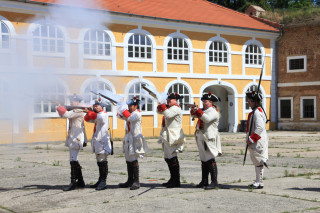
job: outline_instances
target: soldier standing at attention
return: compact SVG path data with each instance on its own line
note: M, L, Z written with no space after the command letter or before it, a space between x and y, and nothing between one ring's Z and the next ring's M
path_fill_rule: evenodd
M253 184L248 186L254 189L262 189L264 186L263 182L264 166L268 166L266 163L268 159L268 138L266 130L267 117L262 107L261 108L262 95L253 91L246 94L250 108L252 109L248 116L246 135L246 141L250 154L251 159L255 167L256 179Z

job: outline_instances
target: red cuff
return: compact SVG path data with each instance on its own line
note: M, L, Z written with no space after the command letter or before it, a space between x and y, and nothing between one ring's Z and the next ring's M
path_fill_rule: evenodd
M127 110L125 110L125 112L124 110L122 114L127 118L130 117L131 113Z
M261 138L261 136L260 136L254 132L248 137L255 143Z
M199 108L195 111L195 115L199 118L205 113Z
M157 108L158 112L162 112L166 110L167 108L166 104L159 104Z
M95 120L97 117L97 113L94 112L89 110L87 114L85 115L84 120L86 121Z
M67 110L63 107L64 106L59 105L56 110L57 110L59 115L62 116L64 115Z
M191 115L195 115L195 110L191 109L190 112Z

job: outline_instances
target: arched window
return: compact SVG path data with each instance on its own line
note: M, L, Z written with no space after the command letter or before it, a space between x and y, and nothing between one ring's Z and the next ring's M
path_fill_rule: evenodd
M34 30L33 35L33 49L35 52L56 53L64 53L64 39L62 31L57 27L49 24L44 24L40 25Z
M96 56L110 56L111 54L111 43L110 38L106 32L102 30L94 29L95 30L90 30L85 33L84 40L84 53L85 55Z
M128 43L128 56L129 58L146 59L151 59L152 57L152 46L151 41L146 35L140 34L134 34L129 38Z
M6 24L2 21L0 21L0 48L6 49L10 48L10 34L9 29Z
M109 85L104 82L100 81L96 81L91 83L85 88L84 93L86 94L86 98L90 99L85 101L90 101L98 99L98 96L92 93L91 91L98 93L105 90L112 91L112 90ZM105 110L108 112L111 112L111 104L110 104L108 105L107 106ZM104 100L104 98L101 99Z
M60 83L55 83L53 84L52 84L46 88L36 88L36 96L34 104L34 113L54 113L56 112L56 108L59 104L63 104L62 105L66 103L66 90L64 86Z
M261 65L262 63L262 52L259 46L251 44L252 45L248 45L245 51L245 64L250 65Z
M189 54L188 45L185 39L184 38L174 37L170 39L169 43L168 41L167 54L167 58L168 60L187 61L189 60Z
M252 85L247 89L246 93L254 91L257 91L258 87L257 89L257 85ZM245 96L245 108L246 110L250 110L250 109L247 96ZM259 93L262 93L261 90L262 89L259 89ZM262 102L261 103L262 105Z
M178 84L174 84L169 88L168 92L169 94L173 93L177 93L184 96L185 97L181 100L178 100L178 104L179 104L182 110L189 110L189 108L184 106L183 103L190 103L190 93L187 87L184 85L180 83L176 83Z
M142 88L141 87L141 83L134 83L129 89L128 96L128 100L134 98L132 97L136 97L143 101L140 102L140 110L143 112L148 112L153 111L153 101L151 97L144 95L147 93L144 93Z
M209 49L209 62L222 63L227 63L228 61L228 54L227 47L225 43L220 41L214 41L210 44Z

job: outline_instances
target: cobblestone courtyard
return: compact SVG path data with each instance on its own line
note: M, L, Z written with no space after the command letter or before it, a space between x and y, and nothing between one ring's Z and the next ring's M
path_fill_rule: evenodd
M87 185L85 189L79 189L68 192L62 192L63 186L68 185L70 180L69 153L63 142L9 145L0 145L0 212L309 212L320 212L320 132L289 132L273 131L268 133L269 137L269 169L265 169L265 189L250 191L247 186L255 179L255 172L249 156L244 167L242 164L245 147L244 141L245 135L241 133L232 134L226 133L221 133L223 156L217 157L219 189L206 191L194 187L201 180L201 168L197 148L193 137L188 137L184 153L179 155L181 174L182 188L168 189L160 185L169 178L169 172L156 139L147 139L150 151L147 157L140 161L140 178L141 188L134 191L118 188L118 183L127 181L126 166L124 156L121 152L122 141L115 141L115 154L109 157L109 173L107 181L108 189L101 191L97 191L88 187L89 184L95 183L98 177L98 168L95 161L95 156L91 152L90 143L79 155L79 161L83 168L84 179Z

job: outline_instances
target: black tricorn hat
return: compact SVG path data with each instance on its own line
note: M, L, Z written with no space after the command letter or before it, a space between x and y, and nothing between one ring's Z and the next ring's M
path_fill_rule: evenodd
M261 93L257 93L256 91L251 91L253 92L247 92L246 94L247 98L251 99L255 101L261 101L263 98Z
M77 94L74 93L71 97L70 95L69 98L71 102L76 101L81 102L82 101L82 97L77 95Z
M140 99L139 99L135 97L133 97L133 98L128 101L127 100L127 105L139 105Z
M178 94L179 93L172 93L168 95L167 99L178 99L176 100L180 99L183 99L183 96Z
M103 107L106 107L108 105L104 103L103 103L101 98L99 97L98 99L94 100L93 106L94 105L99 105Z
M205 94L204 93L201 99L201 101L205 100L209 100L213 102L219 102L222 100L217 96L212 93L213 92L209 92Z

